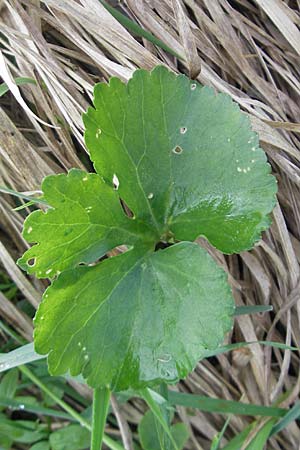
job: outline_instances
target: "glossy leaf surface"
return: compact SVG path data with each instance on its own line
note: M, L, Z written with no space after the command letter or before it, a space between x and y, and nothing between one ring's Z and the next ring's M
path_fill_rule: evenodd
M51 278L62 271L73 267L81 263L93 263L108 251L121 244L133 245L139 237L139 233L143 233L143 239L147 241L147 228L132 220L124 214L117 193L96 174L90 174L78 169L72 169L67 175L63 174L45 177L42 186L44 198L52 207L45 213L40 210L32 213L25 221L23 235L28 241L38 243L29 249L18 262L24 268L30 273L36 273L39 278Z
M140 440L143 450L151 450L172 449L174 448L168 436L157 422L154 415L151 411L147 411L139 424L138 431ZM189 437L189 432L186 426L182 423L178 423L171 426L170 429L171 434L177 446L178 450L182 450L184 447Z
M90 108L84 118L86 127L86 142L96 169L110 183L115 174L119 180L119 194L139 218L151 223L161 237L175 235L176 240L192 240L203 234L215 247L226 253L238 252L252 247L260 237L261 231L269 226L268 213L274 208L276 186L264 153L258 146L258 136L251 130L247 116L241 113L238 106L227 95L214 93L213 89L204 87L182 75L177 76L160 65L151 72L137 70L127 85L113 77L108 84L98 84L95 88L94 108Z
M38 353L47 354L50 373L57 375L69 372L74 376L82 373L92 387L109 386L116 390L145 387L163 381L172 383L185 376L193 369L198 360L217 348L232 325L233 299L225 275L203 248L190 242L173 243L180 241L192 241L202 234L215 246L227 254L252 247L269 222L268 214L274 206L276 187L263 151L259 149L257 136L251 131L248 119L228 97L191 81L183 75L177 76L162 66L151 71L137 70L127 86L114 77L109 84L96 84L94 105L84 117L86 143L97 174L89 174L77 169L61 175L47 177L43 182L44 200L51 206L46 212L35 211L25 220L24 237L35 245L25 253L19 262L22 267L41 278L54 278L44 297L35 319L35 348ZM125 254L102 260L106 253L120 245L124 245ZM162 241L170 247L155 252L156 245Z
M90 386L109 385L116 390L124 390L130 387L138 388L162 381L175 382L190 372L207 348L215 348L232 325L233 303L225 273L219 268L208 254L196 244L184 242L154 253L145 254L131 250L120 256L108 259L92 267L81 267L62 273L46 291L35 320L35 345L38 352L44 354L50 353L48 358L50 372L54 375L65 373L69 368L72 375L83 374Z

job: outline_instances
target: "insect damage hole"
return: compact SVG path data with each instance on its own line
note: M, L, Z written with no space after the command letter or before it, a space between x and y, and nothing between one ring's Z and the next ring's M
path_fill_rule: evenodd
M185 134L187 131L187 127L182 127L181 126L180 131L181 134Z
M195 90L196 88L196 83L192 83L190 87L192 89L190 90Z
M114 189L117 190L118 190L120 182L119 184L119 180L116 174L113 175L113 179L112 182L113 180Z
M177 154L181 154L183 151L183 149L179 146L175 146L172 151L173 151L173 153Z

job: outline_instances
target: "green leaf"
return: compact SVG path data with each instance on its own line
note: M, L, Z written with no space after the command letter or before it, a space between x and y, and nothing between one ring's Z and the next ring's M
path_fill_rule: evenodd
M68 174L52 175L45 178L42 185L45 201L53 207L45 213L39 210L32 213L26 220L24 224L23 236L30 242L38 242L28 250L18 262L21 267L29 273L36 273L39 278L52 277L64 270L71 268L80 263L90 264L100 258L108 251L121 244L131 245L137 241L140 232L143 232L144 240L148 239L146 227L126 216L123 211L117 193L96 174L89 174L79 169L72 169Z
M140 254L132 250L119 256L107 259L100 264L90 267L83 266L61 274L45 292L43 301L35 318L35 344L37 352L49 355L48 359L50 374L57 375L70 370L72 376L82 373L92 387L109 385L116 390L142 387L162 381L175 382L189 373L207 348L215 348L231 326L233 310L232 298L224 271L217 267L208 253L196 244L184 242L154 253ZM185 339L177 339L183 335Z
M10 399L14 397L18 384L18 370L16 369L12 369L14 370L11 370L1 378L0 389L0 397L6 397Z
M30 450L50 450L50 445L48 441L41 441L35 444L31 447L30 446Z
M4 186L0 186L0 192L7 194L13 195L13 196L27 200L29 200L32 204L37 203L46 205L47 204L44 200L40 198L36 198L28 195L23 194L12 189L8 188Z
M218 450L220 449L220 445L227 428L232 417L233 416L228 416L223 426L221 431L216 435L213 438L210 450Z
M221 346L212 351L206 351L205 356L205 358L211 357L228 352L234 350L241 348L242 348L256 344L267 346L284 350L296 351L300 352L300 347L289 346L283 343L272 341L255 341L251 342L242 342L231 344L229 344L225 346Z
M25 77L18 77L14 79L14 82L19 86L25 84L36 84L36 82L33 78ZM0 98L9 91L9 89L6 83L2 83L1 85L0 83Z
M0 405L3 407L8 407L13 410L22 410L30 412L39 415L43 415L60 418L70 421L74 420L70 415L64 412L53 409L45 408L39 405L37 402L33 402L34 398L30 401L30 399L26 397L20 397L16 400L5 397L1 395L0 398Z
M260 416L273 417L283 417L287 411L286 409L275 407L264 406L252 404L248 404L236 401L232 401L191 394L187 394L173 391L169 391L169 400L170 404L183 406L187 407L196 408L202 411L217 413L233 414L238 415Z
M251 424L243 429L243 431L236 435L222 450L240 450L241 448L245 448L245 450L264 450L267 442L270 435L270 432L273 426L276 419L270 419L261 427L259 427L259 422L256 421ZM257 426L258 430L254 437L249 444L245 447L246 441L247 443L251 432L252 434Z
M171 426L171 432L173 436L174 441L176 442L179 449L183 449L185 445L189 438L189 432L185 424L181 423L177 423Z
M275 422L275 420L274 419L270 419L265 423L263 427L259 429L259 430L248 446L247 445L246 450L264 450L266 444L270 435L270 433L272 429Z
M154 422L156 430L157 439L160 441L160 445L163 450L179 450L170 430L170 422L169 418L166 413L166 401L162 404L156 401L156 396L152 396L155 391L153 391L148 388L141 390L142 397L149 406L150 410L154 417Z
M50 373L60 375L70 370L72 377L82 373L92 387L109 386L113 389L142 388L163 381L174 383L189 373L200 359L217 348L232 325L234 311L232 296L225 275L204 249L190 242L176 242L181 240L191 241L202 235L223 252L230 253L250 248L269 224L268 215L274 205L276 186L264 153L258 146L258 137L250 128L249 121L228 96L213 91L159 66L151 72L137 70L127 85L113 77L108 85L98 84L95 88L94 108L90 108L84 117L86 143L98 174L88 174L80 170L72 170L66 175L48 176L43 183L43 198L50 208L45 212L36 210L25 221L23 236L34 244L18 262L23 268L41 278L55 278L45 293L35 320L35 348L38 353L47 354ZM106 253L121 245L125 251L121 256L106 258ZM155 252L162 245L170 247Z
M255 421L248 426L246 427L231 440L226 446L221 449L224 450L239 450L241 449L243 444L248 436L255 426L256 426L257 422Z
M279 422L274 425L271 431L270 436L274 436L273 435L278 433L285 428L292 422L299 418L300 416L300 404L298 401L283 417Z
M94 108L90 108L84 118L86 128L85 139L97 172L110 184L115 173L119 181L118 193L138 218L148 221L163 239L175 235L176 240L193 240L202 234L216 247L227 254L251 248L260 237L261 232L269 226L270 222L267 215L275 205L276 182L270 171L265 154L258 146L258 137L251 129L247 116L241 113L237 104L233 103L229 95L215 94L213 89L204 87L182 75L177 76L162 66L158 66L151 72L137 70L127 85L113 77L108 84L96 84L94 91Z
M49 441L51 446L51 450L81 450L89 448L90 440L90 432L86 429L78 425L70 425L66 427L51 433Z
M235 316L250 314L254 314L266 312L273 311L273 306L271 305L251 305L249 306L244 306L236 307L235 310Z
M34 350L33 343L29 343L8 353L4 353L0 354L0 372L2 372L12 368L44 358L44 356L37 354Z
M154 36L154 35L141 27L135 22L120 12L115 8L109 5L106 1L100 0L103 6L110 12L113 17L127 29L131 31L137 35L146 39L150 42L168 52L179 59L185 59L179 55L162 41Z
M1 417L0 424L0 436L6 436L13 441L17 442L26 443L33 443L38 441L47 437L47 433L45 425L39 425L36 423L31 421L15 420L11 420Z
M143 450L164 450L170 448L170 440L163 430L160 431L158 428L158 423L153 414L149 409L143 417L139 425L138 430L140 440ZM186 427L183 423L178 423L171 426L170 429L171 434L179 450L183 449L189 437L188 431ZM164 436L161 434L164 433Z

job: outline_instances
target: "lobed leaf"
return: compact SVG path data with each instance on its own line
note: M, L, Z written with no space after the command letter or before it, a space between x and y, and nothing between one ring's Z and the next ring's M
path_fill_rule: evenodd
M117 193L96 174L90 174L78 169L72 169L68 174L52 175L45 178L42 185L45 200L52 207L45 212L39 210L32 213L26 220L24 224L23 236L30 242L38 242L28 250L18 262L28 273L35 273L40 278L51 278L64 270L74 267L80 263L90 264L100 258L108 251L121 244L133 244L139 237L140 233L143 233L143 239L147 241L147 227L127 217L122 209Z
M90 108L84 117L86 143L97 174L88 174L80 170L45 178L42 187L44 192L43 199L51 207L46 212L35 211L25 221L23 237L34 244L18 262L22 267L41 278L50 277L55 279L45 293L35 319L35 350L41 354L47 354L50 373L58 375L68 372L75 376L82 373L92 387L109 386L116 390L145 387L163 381L172 383L187 375L199 360L216 349L232 325L234 310L233 300L225 275L205 250L190 242L202 235L223 252L230 253L251 248L269 223L268 215L274 206L276 186L263 152L258 146L258 137L251 131L248 119L228 97L191 81L183 75L176 76L160 65L151 72L137 70L127 85L113 77L108 84L97 84L94 93L94 108ZM124 254L99 261L109 250L124 244L127 250ZM155 252L156 245L162 242L167 248Z

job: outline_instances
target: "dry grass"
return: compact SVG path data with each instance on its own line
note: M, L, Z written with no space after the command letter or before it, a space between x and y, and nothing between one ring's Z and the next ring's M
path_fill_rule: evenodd
M108 13L98 0L1 0L0 5L0 38L6 63L2 68L2 77L9 83L9 77L25 76L35 78L38 86L26 85L3 97L0 118L0 183L19 191L38 191L42 178L47 174L64 171L72 167L90 167L85 154L81 114L89 104L94 83L114 75L126 80L137 67L150 68L162 62L174 70L190 74L202 83L229 94L250 116L279 183L278 204L273 214L273 225L254 250L226 258L214 251L215 256L229 273L237 305L273 304L274 313L238 317L231 339L238 341L275 340L289 344L300 342L299 262L300 258L300 163L299 141L300 121L300 77L299 73L300 51L300 1L282 0L128 0L119 4L121 10L183 57L181 61L145 40L133 36ZM300 380L299 355L256 345L218 358L213 362L201 362L187 380L179 385L179 389L219 397L269 405L286 391L285 406L291 405L299 396ZM13 262L27 246L21 235L23 215L12 210L13 200L4 194L0 199L1 246L0 253L2 265L30 303L36 307L45 284L25 277ZM192 416L179 409L182 420L190 425L191 437L187 449L207 449L211 440L224 424L224 417L198 412ZM0 301L1 316L26 338L31 338L32 326L30 320L1 294ZM268 449L299 449L300 429L295 423L268 442ZM133 402L122 407L121 416L133 425L139 421L144 408L141 403ZM251 421L246 417L232 417L225 436L229 439Z

